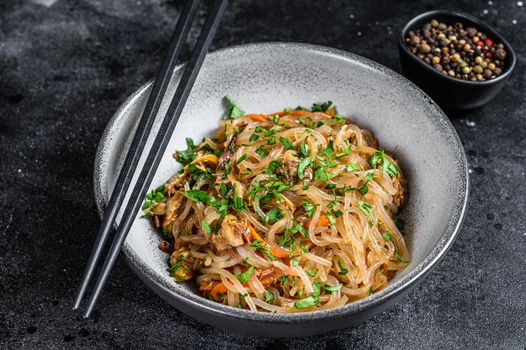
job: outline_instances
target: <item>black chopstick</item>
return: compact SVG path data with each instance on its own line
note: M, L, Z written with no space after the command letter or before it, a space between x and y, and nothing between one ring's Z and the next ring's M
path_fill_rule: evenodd
M127 205L109 253L105 261L84 315L85 319L90 316L114 264L118 256L123 243L135 219L154 176L166 148L199 72L205 57L227 5L227 0L215 0L210 13L202 30L191 57L186 66L176 91L145 162L142 168Z
M105 244L113 227L116 216L122 204L145 145L172 75L180 53L196 13L200 0L187 0L179 18L171 40L170 46L155 80L149 97L128 152L111 195L110 200L104 214L102 222L93 248L84 272L83 278L77 293L73 309L79 308Z

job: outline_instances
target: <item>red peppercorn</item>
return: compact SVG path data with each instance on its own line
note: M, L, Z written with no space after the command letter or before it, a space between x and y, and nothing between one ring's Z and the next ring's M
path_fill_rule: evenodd
M484 44L482 40L480 40L475 43L475 44L480 47L482 47Z
M485 42L488 46L492 47L490 46L493 46L493 43L491 39L487 38L486 40L485 38Z
M490 52L486 52L486 57L491 58L492 57L492 53Z

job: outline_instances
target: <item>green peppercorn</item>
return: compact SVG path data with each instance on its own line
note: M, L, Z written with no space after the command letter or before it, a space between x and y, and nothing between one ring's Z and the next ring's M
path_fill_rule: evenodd
M475 56L475 62L476 64L480 64L484 61L483 60L481 56L477 56L476 58Z
M483 68L479 65L476 65L473 69L474 72L478 74L482 73L483 72Z

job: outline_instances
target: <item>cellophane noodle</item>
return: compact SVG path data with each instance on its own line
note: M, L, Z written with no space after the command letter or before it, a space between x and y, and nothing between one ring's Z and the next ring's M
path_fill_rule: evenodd
M397 214L404 201L404 178L396 160L380 148L370 132L337 115L330 104L314 105L312 111L300 108L269 114L245 114L221 121L215 135L196 145L188 139L188 150L175 152L174 157L185 166L180 172L149 194L143 208L145 213L165 236L159 247L169 253L169 272L179 282L194 280L204 297L223 304L258 311L286 313L318 310L336 307L364 298L385 287L394 274L406 266L409 258Z

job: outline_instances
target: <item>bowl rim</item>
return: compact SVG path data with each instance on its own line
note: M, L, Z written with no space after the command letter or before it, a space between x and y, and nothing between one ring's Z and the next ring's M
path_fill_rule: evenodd
M516 65L516 55L514 50L507 40L490 25L475 17L469 14L457 11L445 10L434 10L422 13L414 17L407 22L400 32L398 43L399 48L415 62L426 69L435 77L439 78L447 82L466 87L481 87L496 84L507 79L512 73ZM441 73L431 66L417 57L410 51L405 42L405 38L409 30L419 21L428 17L436 16L443 15L454 17L460 20L466 20L475 23L479 28L493 37L505 45L510 59L510 65L506 68L502 74L494 79L483 81L472 81L459 79L448 76Z
M208 54L208 57L219 58L223 55L230 55L238 51L263 50L282 50L286 48L309 51L309 52L354 62L380 72L403 82L406 87L414 90L434 108L436 112L430 116L440 122L453 138L459 164L462 168L455 205L442 236L425 259L400 279L378 292L368 297L340 307L316 311L281 314L253 311L231 307L211 301L197 294L181 288L175 290L136 254L126 241L123 246L123 252L130 267L147 285L154 284L164 291L168 291L175 302L171 304L176 306L177 302L198 308L207 313L239 320L281 324L303 324L332 319L340 319L349 315L369 310L407 291L436 266L451 247L459 231L466 212L469 188L469 176L467 158L460 138L447 116L433 100L414 84L398 73L372 60L343 50L312 44L288 42L264 42L236 45L223 48ZM111 140L113 128L124 120L128 110L151 86L151 80L140 87L125 100L111 118L104 131L97 149L94 167L94 189L98 213L101 217L106 204L104 179L101 177L107 165L104 158ZM174 70L182 69L185 64L180 64Z

